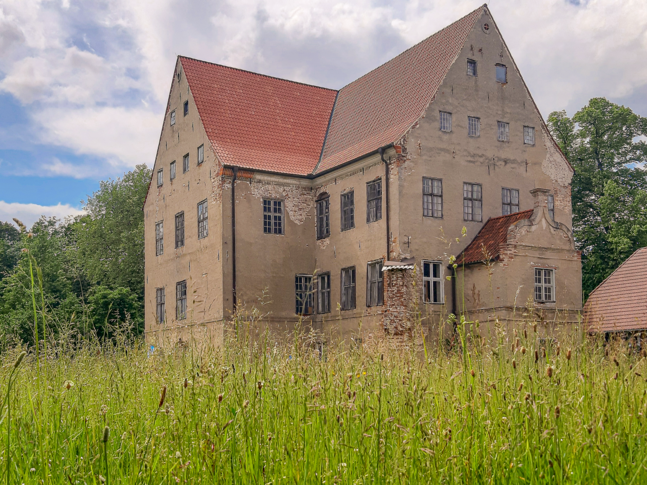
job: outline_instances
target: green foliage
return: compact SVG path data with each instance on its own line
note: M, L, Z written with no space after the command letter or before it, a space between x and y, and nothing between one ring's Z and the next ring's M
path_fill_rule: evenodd
M20 233L12 224L0 221L0 282L9 273L14 269L19 259L20 249L19 245L20 241Z
M97 336L101 338L106 337L111 338L113 335L110 326L116 322L123 322L130 321L134 326L137 333L142 333L144 324L142 308L136 293L128 288L119 287L113 290L104 286L97 286L93 288L88 300L90 307L93 328L97 332Z
M551 132L575 171L572 182L573 228L577 247L582 251L583 273L583 288L585 297L638 248L647 246L647 210L645 204L647 189L647 172L644 167L647 157L647 144L639 137L647 135L647 119L635 114L628 108L614 104L603 98L594 98L570 119L564 111L551 113L547 121Z

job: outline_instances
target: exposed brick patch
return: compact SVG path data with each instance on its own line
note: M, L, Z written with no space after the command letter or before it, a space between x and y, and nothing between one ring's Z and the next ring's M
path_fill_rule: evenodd
M387 335L403 335L411 332L412 326L412 309L415 297L413 281L413 274L414 270L391 270L384 273L385 294L383 324L384 330Z
M311 188L292 185L282 185L254 180L249 180L252 195L257 198L272 198L283 199L285 202L285 209L288 215L293 222L299 225L303 224L307 217L311 216L315 205L315 192Z
M544 144L546 151L546 157L542 163L542 171L552 179L555 205L559 209L571 212L571 196L570 185L573 173L563 155L556 146L546 128L542 126L542 135Z

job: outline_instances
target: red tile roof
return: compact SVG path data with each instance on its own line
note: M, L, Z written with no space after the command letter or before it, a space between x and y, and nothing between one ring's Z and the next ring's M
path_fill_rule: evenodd
M220 161L228 166L298 175L320 173L370 153L381 147L398 141L424 113L465 42L468 34L485 8L480 7L471 13L338 91L298 83L183 57L179 57L208 137Z
M591 293L584 307L584 322L590 331L610 332L647 329L647 247L638 250L631 256Z
M533 213L532 209L489 219L469 245L463 251L457 258L456 263L460 265L464 264L467 265L487 261L495 261L499 259L501 245L506 244L508 231L509 227L524 219L530 219Z

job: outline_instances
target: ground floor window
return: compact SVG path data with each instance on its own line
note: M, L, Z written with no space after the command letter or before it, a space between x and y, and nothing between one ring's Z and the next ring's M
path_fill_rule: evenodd
M312 281L313 279L311 275L298 275L295 277L296 309L296 315L309 315L314 313L314 294L312 286Z
M165 288L156 288L156 315L158 324L161 324L165 322Z
M187 285L186 280L176 283L176 315L178 320L186 319L187 313Z
M443 278L443 270L441 262L427 261L423 261L423 299L425 303L431 303L440 304L444 303Z
M372 262L367 265L367 286L366 303L367 307L378 306L383 304L383 298L384 290L383 285L382 260Z
M355 267L343 268L341 274L341 310L348 310L355 309L356 305L356 274Z
M535 302L555 302L554 277L554 269L535 268Z
M318 276L318 313L330 313L330 273L324 273Z

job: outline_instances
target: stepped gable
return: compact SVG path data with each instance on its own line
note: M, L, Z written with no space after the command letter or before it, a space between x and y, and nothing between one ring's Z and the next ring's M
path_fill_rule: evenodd
M587 328L590 332L610 332L643 330L647 329L647 247L638 250L621 265L594 290L589 297L584 307L584 321Z

